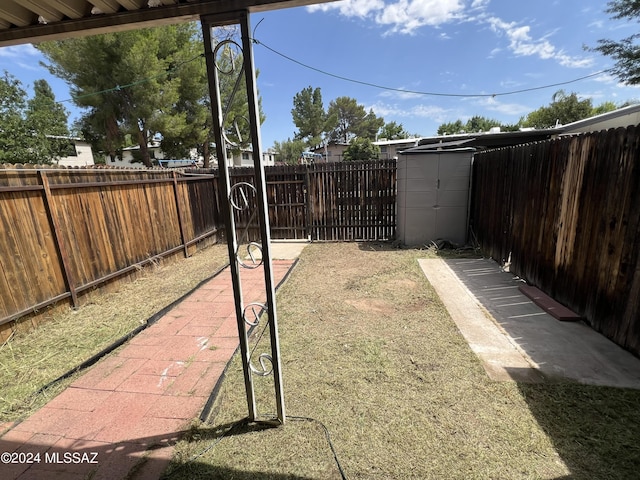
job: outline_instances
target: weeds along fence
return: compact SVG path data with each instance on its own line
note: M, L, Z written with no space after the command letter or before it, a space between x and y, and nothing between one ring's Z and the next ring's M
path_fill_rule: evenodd
M218 194L218 172L214 170L195 170L190 173L165 170L146 171L111 169L38 169L26 168L0 168L0 283L0 332L13 321L64 299L75 306L83 293L136 270L160 257L183 252L186 257L195 251L197 243L204 240L215 242L224 231ZM395 160L307 166L266 167L267 193L272 239L284 238L339 241L348 240L384 240L393 238L395 231L396 171ZM241 242L259 240L259 231L255 201L250 189L243 192L248 195L249 209L236 212L237 234ZM230 169L232 184L240 182L254 183L253 168ZM241 192L237 188L233 194L237 197Z
M196 242L215 236L219 224L218 211L213 178L182 175L171 171L148 171L97 169L56 169L0 168L0 295L0 327L27 314L67 298L75 307L81 294L106 282L135 271L145 264L164 256L183 251L187 256L194 252Z
M640 352L640 127L629 127L484 152L475 155L473 171L472 216L471 227L482 249L503 264L510 259L510 270L583 316L593 328L636 355Z

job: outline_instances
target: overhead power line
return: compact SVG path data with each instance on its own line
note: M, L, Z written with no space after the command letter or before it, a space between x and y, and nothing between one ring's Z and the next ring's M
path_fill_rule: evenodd
M348 82L388 91L412 94L423 96L431 96L457 98L485 98L512 95L567 85L598 76L611 72L611 69L603 70L576 78L570 80L522 89L501 92L469 94L437 92L422 91L391 87L361 80L351 78L324 70L305 63L291 57L274 49L255 38L251 38L254 43L283 58L302 67L333 78ZM58 101L57 103L64 103L92 96L121 90L145 83L170 74L184 65L204 57L204 54L200 54L169 68L165 71L159 74L141 79L124 85L117 85L111 88L79 95L65 100Z
M434 92L419 91L390 87L347 77L329 72L309 65L297 60L274 49L254 38L253 42L265 48L275 54L289 61L297 64L303 67L334 78L349 82L384 90L426 96L452 97L465 98L494 97L512 95L561 86L566 85L604 74L610 72L610 69L600 71L570 80L534 87L510 91L484 94L465 94Z

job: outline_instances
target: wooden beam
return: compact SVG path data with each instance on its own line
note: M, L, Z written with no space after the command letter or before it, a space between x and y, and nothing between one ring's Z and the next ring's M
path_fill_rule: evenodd
M119 9L119 5L116 0L90 0L90 3L103 14L111 14L116 13Z
M0 5L0 15L5 18L13 24L22 27L26 27L32 24L37 15L25 8L12 2L2 2Z
M200 16L245 10L256 12L292 7L303 6L322 2L318 0L196 0L189 2L128 11L118 11L119 4L111 0L90 0L90 3L103 12L102 14L39 25L31 12L14 4L9 9L5 1L0 1L0 15L12 21L17 27L0 30L0 47L5 46L39 42L143 28L199 20Z
M64 16L60 11L47 2L43 1L35 0L21 0L21 5L42 17L48 23L60 21Z
M118 3L128 10L138 10L144 7L146 8L147 4L147 0L118 0Z
M85 0L48 0L49 2L65 15L71 19L75 19L82 18L83 16L91 14L91 5Z

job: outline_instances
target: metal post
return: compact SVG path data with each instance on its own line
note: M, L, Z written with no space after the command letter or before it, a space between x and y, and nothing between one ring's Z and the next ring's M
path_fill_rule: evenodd
M249 108L251 136L258 205L258 217L260 225L262 248L263 265L270 333L272 362L277 411L277 416L282 424L285 420L285 410L282 386L282 378L275 292L275 285L273 274L270 248L271 244L265 173L262 156L260 133L260 123L257 90L255 84L255 70L248 12L244 10L241 21L241 32L244 56L243 56Z
M221 178L220 187L222 212L225 218L225 222L241 351L246 392L250 420L256 420L257 414L252 374L263 376L273 373L274 385L276 399L277 417L280 423L284 423L286 418L283 391L274 279L272 266L270 246L271 242L266 191L266 181L262 155L260 135L260 123L254 61L248 11L242 11L226 15L202 17L202 24L212 109L216 150ZM248 319L249 310L254 311L255 304L243 305L239 266L252 268L240 259L233 210L241 210L249 206L246 193L247 187L255 192L257 204L257 215L260 227L261 244L250 243L249 247L260 248L265 281L266 305L258 305L265 308L268 316L271 353L259 355L262 372L252 365L245 325L254 325L253 320ZM226 154L226 137L225 128L232 126L225 123L231 101L236 95L242 75L245 75L249 124L254 165L254 185L242 184L231 187ZM216 54L223 43L239 45L231 40L226 40L214 48L211 27L238 24L241 29L243 66L238 75L226 109L222 108L218 66L216 62ZM236 188L246 205L238 205L231 197ZM271 370L265 369L264 360L271 362Z
M243 367L246 395L250 420L256 420L256 404L252 378L249 366L249 350L244 319L242 314L243 310L242 290L240 278L239 266L236 257L237 243L233 211L229 202L230 192L230 178L227 163L225 142L222 134L223 122L223 116L220 98L218 71L216 67L213 50L211 30L212 26L202 18L202 26L208 79L213 121L214 133L216 144L216 152L218 163L221 212L225 222L225 233L227 240L236 316Z

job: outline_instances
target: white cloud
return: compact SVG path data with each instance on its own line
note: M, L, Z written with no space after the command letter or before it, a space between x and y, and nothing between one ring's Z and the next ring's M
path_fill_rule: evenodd
M342 1L328 3L316 4L308 6L307 9L310 12L320 11L324 12L336 10L342 15L348 17L356 17L365 18L370 14L379 10L384 9L385 4L383 0L340 0Z
M509 50L513 52L516 56L536 56L541 59L546 60L555 60L563 66L574 68L585 68L593 65L593 59L586 57L573 57L558 49L546 38L535 39L530 36L531 27L527 25L518 26L516 22L508 22L496 17L491 17L486 20L494 32L500 36L504 34L509 41Z
M403 100L413 99L423 97L423 95L403 90L405 89L401 88L396 90L385 90L379 94L380 97L391 98Z
M11 64L10 71L17 67L27 70L34 71L41 71L42 67L39 65L39 61L42 57L40 53L36 48L29 44L5 47L0 48L0 70L7 69L3 64Z
M532 109L527 106L515 103L505 103L496 97L487 97L474 102L477 105L489 111L498 113L502 115L515 116L521 116L529 113Z
M426 104L412 104L408 107L400 106L396 104L388 104L379 102L377 103L366 107L367 111L372 108L376 115L383 117L410 118L427 118L437 122L443 122L450 116L450 112L438 106Z
M417 29L423 26L437 26L464 18L466 8L476 9L481 8L488 4L487 0L429 0L396 0L386 4L383 0L341 0L343 1L314 5L307 7L309 12L322 11L338 11L342 16L351 17L368 18L380 25L390 27L389 33L397 33L412 34Z
M0 48L0 57L5 58L23 58L26 56L38 56L39 52L33 45L29 44L25 44L21 45L4 47Z

